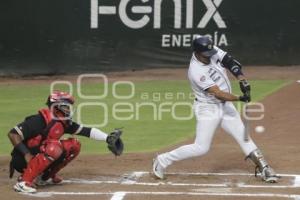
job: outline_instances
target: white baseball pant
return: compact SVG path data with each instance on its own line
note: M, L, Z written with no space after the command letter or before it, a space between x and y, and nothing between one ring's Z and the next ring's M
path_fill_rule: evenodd
M158 160L162 166L165 168L172 164L174 161L178 161L206 154L209 150L211 145L212 139L216 130L219 125L237 141L245 155L247 156L253 151L257 148L250 136L248 142L244 141L244 133L245 127L241 119L240 115L234 106L232 102L228 102L216 104L212 104L195 101L194 106L194 112L196 116L197 121L196 130L196 136L194 144L186 145L182 146L172 151L158 155Z

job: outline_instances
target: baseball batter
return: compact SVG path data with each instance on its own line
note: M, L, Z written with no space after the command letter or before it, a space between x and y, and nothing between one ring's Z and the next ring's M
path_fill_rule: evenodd
M246 142L244 139L244 134L245 128L240 116L232 102L235 101L250 102L251 98L250 93L250 86L242 72L240 63L227 53L214 45L209 37L203 36L193 40L193 53L188 72L188 78L195 96L194 107L194 112L197 120L195 141L193 144L182 146L172 151L158 155L153 162L153 173L157 178L164 179L164 170L174 162L206 154L209 151L214 134L219 125L237 141L246 157L251 159L256 166L255 173L260 175L263 181L273 183L278 182L278 177L264 158L261 152L250 137ZM229 79L226 73L228 69L239 81L240 87L243 94L242 96L233 95Z

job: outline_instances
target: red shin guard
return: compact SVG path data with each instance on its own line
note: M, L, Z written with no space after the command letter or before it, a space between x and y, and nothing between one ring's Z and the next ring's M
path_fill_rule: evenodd
M77 139L73 138L69 138L69 139L59 141L62 143L62 144L65 156L62 162L61 162L54 166L49 169L49 171L44 174L43 179L44 180L55 177L56 174L69 163L74 159L75 159L80 152L81 145L79 141Z
M41 153L37 154L33 159L31 159L27 166L22 175L22 180L31 184L38 175L39 175L49 167L51 163L58 159L62 154L63 152L63 148L61 143L57 140L47 140L41 148Z
M22 181L24 181L31 184L36 177L40 174L50 165L52 161L47 158L43 153L39 153L32 159L30 161L27 166L27 167L24 171L23 175L22 176Z

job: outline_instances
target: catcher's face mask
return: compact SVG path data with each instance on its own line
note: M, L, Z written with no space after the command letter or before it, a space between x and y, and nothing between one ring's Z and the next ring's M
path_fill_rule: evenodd
M71 121L75 110L73 109L73 105L67 102L59 102L57 103L53 103L50 108L51 112L52 114L53 112L53 118L55 119L62 120Z

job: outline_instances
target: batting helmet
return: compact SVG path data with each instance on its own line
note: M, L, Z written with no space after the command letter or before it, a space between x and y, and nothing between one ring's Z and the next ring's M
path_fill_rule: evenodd
M202 36L195 39L194 38L193 45L193 50L194 52L198 52L202 54L207 57L210 57L217 53L217 50L214 48L212 40L207 36Z
M48 96L46 104L49 108L53 107L52 108L61 112L65 116L69 117L71 113L71 105L73 105L75 101L73 96L66 92L58 91L54 91Z

